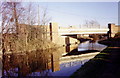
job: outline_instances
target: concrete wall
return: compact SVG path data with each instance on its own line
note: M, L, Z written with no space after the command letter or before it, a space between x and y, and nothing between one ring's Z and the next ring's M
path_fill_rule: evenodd
M55 43L59 42L57 41L59 36L58 33L58 24L56 23L50 23L49 30L50 28L50 40Z
M113 24L108 24L109 32L108 31L109 37L114 37L116 33L120 32L120 26Z
M62 53L62 54L68 52L69 52L74 49L77 48L77 43L79 43L81 42L77 40L77 39L66 36L61 36L59 31L58 30L58 24L56 23L50 23L49 27L47 28L49 28L48 31L49 33L50 31L49 35L50 33L50 40L54 43L62 47L63 48Z
M51 41L59 45L75 44L74 43L78 43L79 41L77 39L71 38L72 37L62 36L59 34L59 32L58 32L58 24L57 23L50 23L50 27L49 28L50 28L50 36L51 36ZM67 40L67 38L69 39ZM48 29L49 30L49 29ZM69 40L69 41L68 40ZM68 42L67 41L68 41Z

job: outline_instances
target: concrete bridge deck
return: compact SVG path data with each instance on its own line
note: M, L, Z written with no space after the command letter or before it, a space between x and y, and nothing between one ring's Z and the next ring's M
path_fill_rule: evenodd
M93 29L95 28L91 29L75 29L69 28L67 29L58 29L58 33L61 35L65 35L68 34L66 35L71 34L108 34L106 33L110 30L108 28L104 29Z

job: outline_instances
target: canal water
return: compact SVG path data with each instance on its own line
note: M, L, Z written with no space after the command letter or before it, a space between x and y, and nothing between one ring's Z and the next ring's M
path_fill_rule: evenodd
M78 45L78 51L82 51L91 50L96 50L101 51L107 47L106 45L99 44L98 41L94 42L94 43L90 41L86 41Z
M69 76L71 75L78 69L86 62L90 60L89 59L85 60L83 60L71 61L62 63L59 65L60 69L59 71L52 72L51 67L50 65L49 67L49 60L43 59L43 56L45 57L49 57L49 55L47 56L48 55L42 55L42 54L37 51L37 52L30 53L20 54L9 54L5 55L3 61L4 59L4 70L3 68L4 72L4 76L17 76L15 77L21 76L22 73L25 76ZM86 42L79 44L78 49L78 51L94 50L96 50L100 51L107 47L107 46L96 43L98 42L92 43L89 42L91 41L86 41ZM44 52L44 54L48 53L46 52L48 51ZM1 69L0 72L2 71Z
M83 64L90 60L91 59L87 59L85 60L81 60L71 61L60 64L60 71L52 72L50 72L50 75L55 76L70 76L71 75L78 69L83 65L85 65ZM84 51L82 52L89 50L93 51L94 50L99 51L99 52L106 48L107 46L100 44L96 41L97 42L92 43L89 41L85 41L87 42L80 43L78 46L78 52ZM68 56L67 56L68 58L70 57ZM83 55L85 55L84 53Z
M60 70L55 72L52 72L51 68L50 70L43 71L46 72L47 72L47 76L68 76L69 77L71 75L78 69L86 62L90 60L88 59L89 60L77 61L68 62L60 64ZM30 76L42 76L40 75L45 76L46 76L46 74L42 74L38 72L32 72L34 73L27 75Z

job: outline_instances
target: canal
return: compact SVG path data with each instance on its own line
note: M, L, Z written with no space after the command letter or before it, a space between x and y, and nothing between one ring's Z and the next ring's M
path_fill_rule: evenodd
M50 72L50 75L55 76L70 76L71 75L85 63L95 56L96 55L101 51L107 47L108 46L103 45L98 43L97 41L93 43L89 41L85 41L85 42L79 44L77 50L77 52L80 52L76 54L80 54L78 55L77 55L73 53L73 56L71 52L70 56L68 55L64 57L61 58L60 65L60 71L52 72ZM85 55L83 52L86 52ZM90 52L93 51L95 52ZM82 52L83 54L80 53Z
M75 55L74 54L69 56L69 55L62 57L60 57L59 61L59 65L55 66L56 67L60 69L58 70L53 72L51 64L51 56L52 55L48 54L48 50L44 52L44 54L39 53L39 50L29 53L28 52L24 53L8 54L5 55L3 61L4 59L3 69L2 67L0 71L2 74L3 75L8 77L9 76L21 77L22 76L70 76L72 74L86 62L90 60L89 59L93 58L96 55L101 51L107 47L107 46L96 43L98 42L92 43L89 41L85 41L87 42L84 42L78 45L77 52L79 53L88 51L88 53ZM53 50L49 51L49 53L54 52L52 51L57 52L57 50ZM93 53L91 51L89 54L89 50L92 51L97 51ZM46 56L49 59L45 59Z
M98 43L98 41L94 42L88 41L86 41L78 45L78 51L82 51L91 50L96 50L101 51L107 47L108 46L103 45Z

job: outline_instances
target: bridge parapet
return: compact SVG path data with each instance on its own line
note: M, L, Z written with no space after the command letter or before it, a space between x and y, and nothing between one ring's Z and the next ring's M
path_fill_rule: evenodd
M59 34L63 35L67 34L65 35L74 34L108 34L106 33L110 30L108 29L58 29L59 33Z

